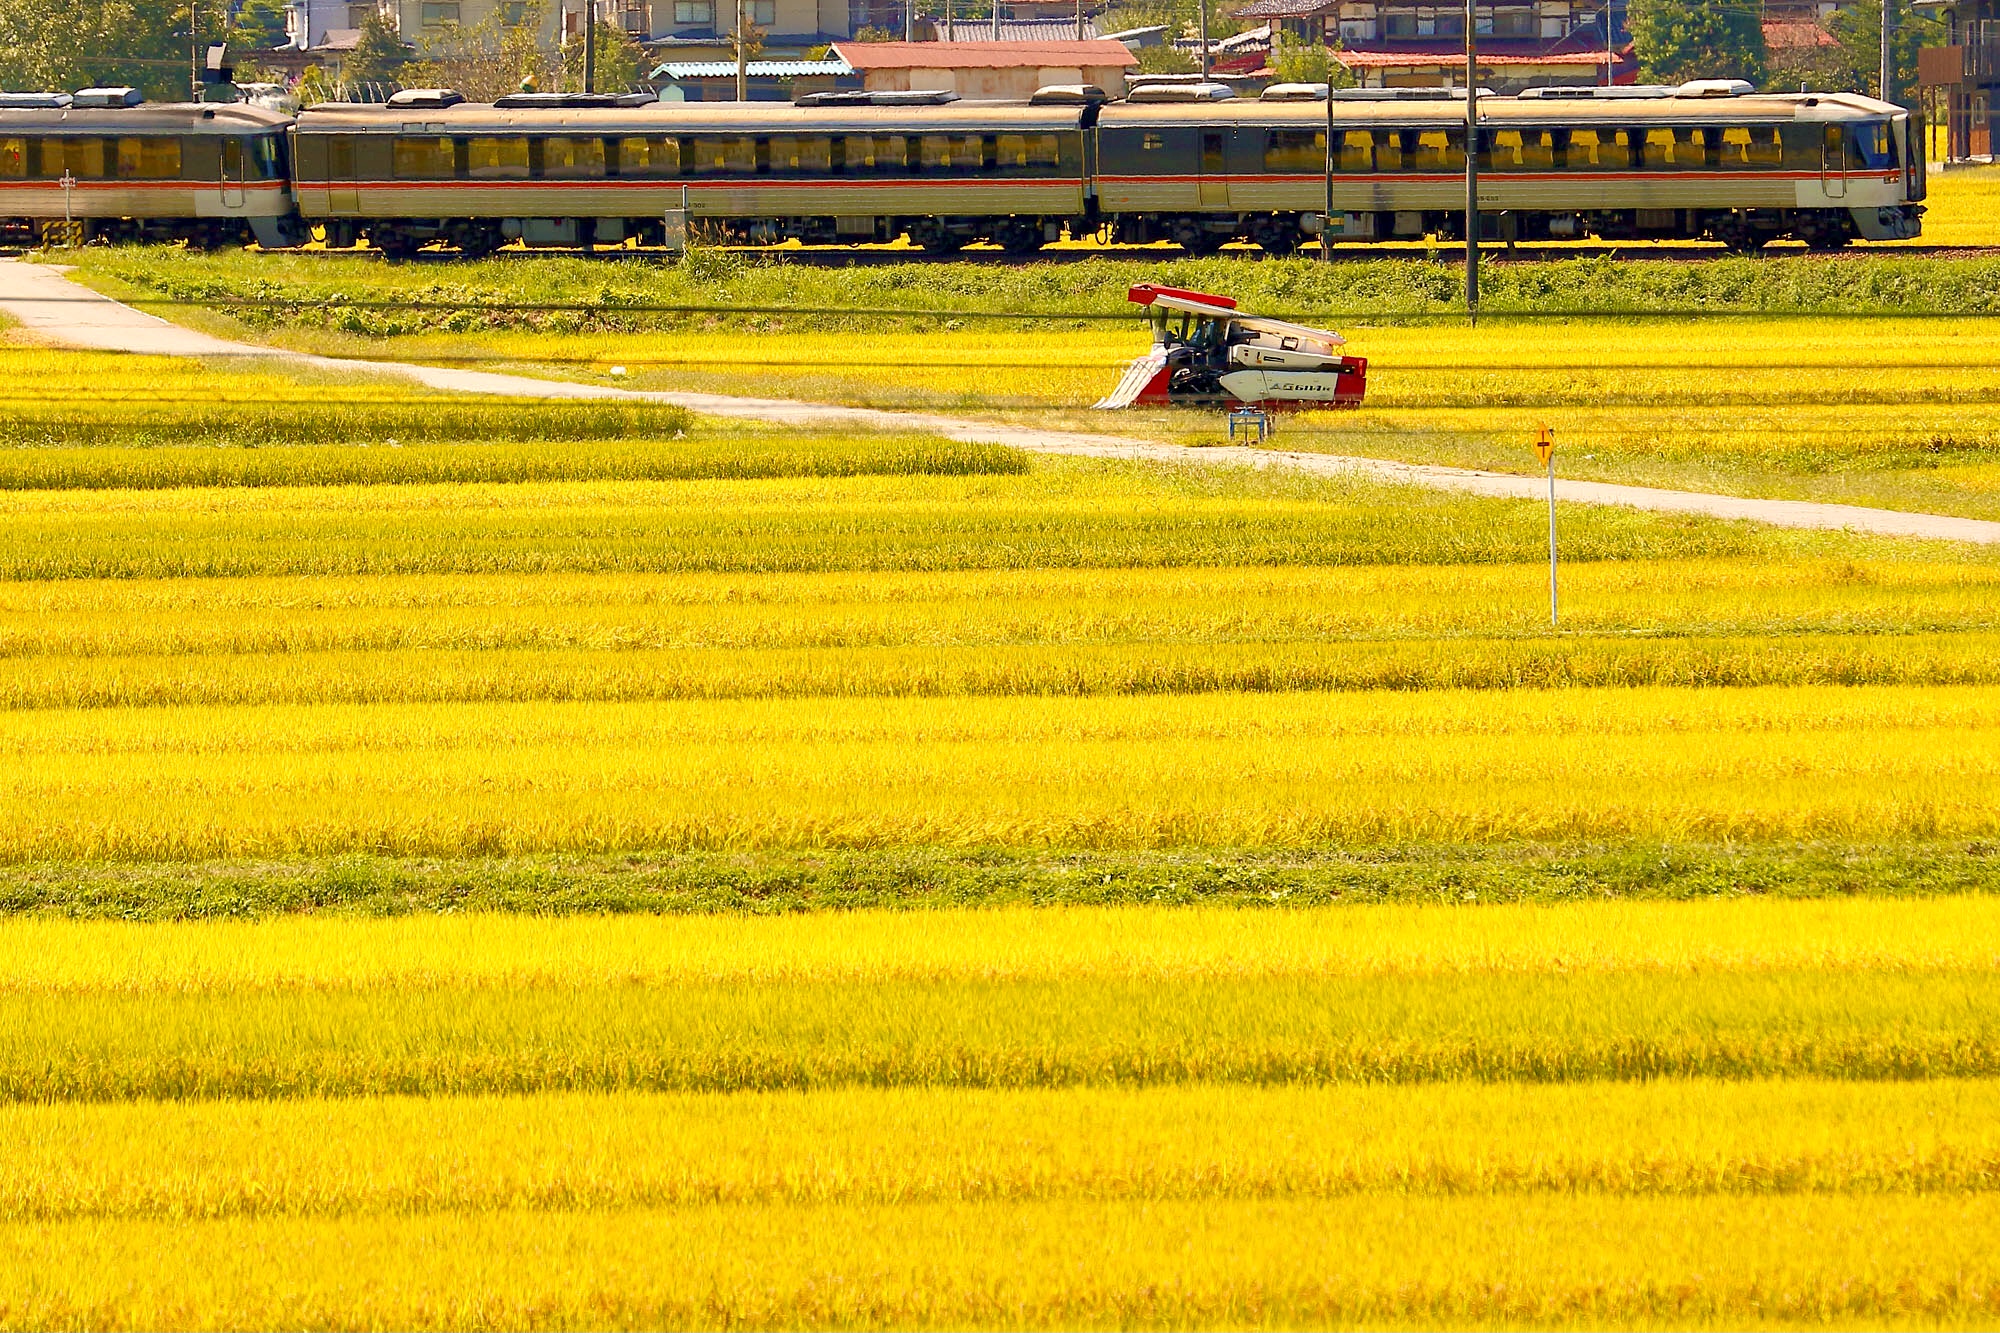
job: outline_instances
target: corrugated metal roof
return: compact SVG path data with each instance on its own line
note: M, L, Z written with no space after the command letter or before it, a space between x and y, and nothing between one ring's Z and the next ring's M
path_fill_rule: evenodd
M846 75L855 71L845 60L835 58L822 61L750 61L746 67L746 75L753 77L806 77L818 75ZM734 77L737 71L736 61L701 61L697 62L667 62L655 67L650 77L657 79L675 79Z
M1079 40L1074 19L1046 19L1038 20L1002 21L998 40L1004 42L1065 41ZM993 42L990 21L969 19L957 22L953 27L954 42ZM1097 40L1100 35L1093 20L1086 18L1080 40Z
M1067 67L1122 67L1136 65L1137 60L1123 44L1107 40L1077 41L989 42L962 41L909 43L836 43L834 49L857 69L914 69Z

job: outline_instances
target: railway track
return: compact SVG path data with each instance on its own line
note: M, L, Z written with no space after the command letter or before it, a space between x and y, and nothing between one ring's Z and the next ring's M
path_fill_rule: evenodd
M820 268L963 264L1016 267L1034 264L1072 264L1096 260L1126 262L1173 261L1191 257L1176 245L1051 248L1028 255L1009 254L997 247L969 247L950 255L929 254L914 248L874 247L727 246L715 248L724 253ZM1705 242L1602 244L1555 243L1487 246L1481 253L1485 263L1527 263L1571 259L1597 259L1665 263L1700 263L1741 256L1723 245ZM1761 252L1765 257L1811 257L1834 262L1890 257L1960 259L2000 257L2000 247L1892 244L1876 246L1858 245L1832 252L1812 252L1802 246L1774 245ZM1331 262L1353 263L1384 259L1427 259L1455 264L1463 261L1464 247L1459 244L1336 247ZM530 262L549 255L607 261L669 258L666 250L611 247L590 249L516 248L498 250L486 258ZM307 249L285 253L328 258L383 258L379 251ZM462 258L454 250L426 250L398 263L454 264ZM1229 246L1216 256L1260 263L1267 256L1253 246ZM32 251L0 248L0 257L20 258ZM1298 257L1317 259L1316 251L1301 250Z

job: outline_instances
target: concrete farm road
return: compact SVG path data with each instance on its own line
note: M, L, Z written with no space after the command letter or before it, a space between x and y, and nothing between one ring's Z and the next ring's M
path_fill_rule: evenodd
M254 357L331 370L393 374L441 391L563 399L617 399L674 404L708 415L799 426L822 425L927 432L962 441L1003 444L1031 452L1189 464L1288 468L1319 475L1360 477L1501 498L1540 498L1547 494L1546 478L1337 455L1262 449L1193 448L1096 433L1039 429L934 413L897 411L689 392L648 391L409 363L325 357L221 339L169 323L69 281L58 267L0 259L0 309L35 339L85 349L200 358ZM1789 528L1855 531L1890 536L2000 544L2000 522L1836 504L1741 497L1608 483L1557 479L1557 497L1564 501L1748 520Z

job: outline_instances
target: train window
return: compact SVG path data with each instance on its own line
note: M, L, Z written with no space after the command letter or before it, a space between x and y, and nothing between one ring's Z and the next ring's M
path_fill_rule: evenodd
M769 140L769 163L771 171L779 173L825 174L831 171L832 142L829 137L820 135L772 135Z
M1887 169L1897 165L1892 150L1888 124L1881 122L1847 126L1847 148L1850 162L1857 166L1865 164L1868 169Z
M288 174L284 160L287 154L285 142L281 137L274 135L254 137L246 142L252 179L277 180L284 179Z
M1373 132L1375 170L1381 172L1395 172L1403 169L1405 158L1405 139L1414 140L1414 132L1390 130L1377 130Z
M393 142L392 173L396 179L425 179L448 178L452 176L454 156L452 139L437 137L399 137Z
M722 136L706 135L695 139L694 173L705 175L728 174L754 174L756 167L756 147L754 138L746 136Z
M1276 129L1269 132L1264 155L1264 171L1276 173L1323 173L1326 168L1326 140L1324 131Z
M22 138L0 138L0 178L20 178L26 176L26 140Z
M1592 128L1578 128L1570 131L1565 163L1567 168L1573 170L1626 170L1631 166L1630 136L1628 131Z
M1409 169L1421 172L1448 171L1459 172L1464 170L1464 132L1440 130L1421 130L1415 134L1415 151L1410 156Z
M116 141L116 177L123 179L171 179L180 175L181 157L179 140L171 138L121 138Z
M1054 134L1000 134L996 141L996 164L1003 168L1054 168L1060 165L1059 138Z
M1737 170L1779 166L1782 162L1782 147L1777 127L1727 127L1711 133L1718 143L1717 165L1723 169Z
M1340 133L1336 142L1337 152L1336 169L1345 173L1365 173L1374 170L1374 144L1371 132L1364 130L1348 130Z
M603 139L592 138L548 137L541 141L542 153L541 176L553 179L598 178L606 175L606 169Z
M649 138L629 137L619 140L617 148L617 171L620 176L674 177L681 174L681 149L679 140L672 137Z
M75 178L101 178L105 176L105 142L95 138L48 138L41 141L41 176L58 180L66 171Z
M904 137L899 135L846 135L843 144L845 170L858 173L900 173L906 170L906 145Z
M1701 169L1707 165L1706 158L1708 132L1698 128L1658 128L1645 131L1642 143L1641 166L1647 169L1684 171Z
M1482 133L1482 168L1498 171L1545 171L1553 168L1555 157L1554 135L1552 131L1503 129Z
M924 135L920 142L921 164L924 170L955 171L977 170L982 164L982 150L981 135Z
M473 179L494 179L527 178L529 174L529 146L526 137L474 137L467 142L467 176Z

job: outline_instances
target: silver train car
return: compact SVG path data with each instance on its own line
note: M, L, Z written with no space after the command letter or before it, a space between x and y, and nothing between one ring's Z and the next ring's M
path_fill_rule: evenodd
M120 241L183 241L202 249L257 242L271 248L300 245L308 236L292 195L289 162L291 117L260 108L236 104L141 104L129 89L107 89L68 94L0 95L0 243L43 244L64 239Z
M906 236L935 254L985 240L1024 255L1065 234L1136 243L1171 241L1202 254L1239 239L1282 254L1318 237L1357 243L1462 236L1466 142L1462 102L1447 95L1332 98L1280 87L1260 99L1095 101L1078 90L1046 90L1029 103L925 102L920 94L838 95L815 103L625 104L548 96L471 105L448 93L405 95L389 106L316 106L295 119L241 106L19 106L0 96L0 234L42 237L67 206L92 237L291 246L316 233L334 248L368 242L394 256L438 245L477 255L510 243L565 248L662 241L669 211L684 207L698 232L727 243L870 243ZM1788 237L1818 248L1918 236L1925 190L1922 120L1900 107L1854 94L1749 95L1733 85L1697 84L1678 90L1580 89L1481 99L1478 141L1482 234L1490 239L1715 239L1746 250Z

